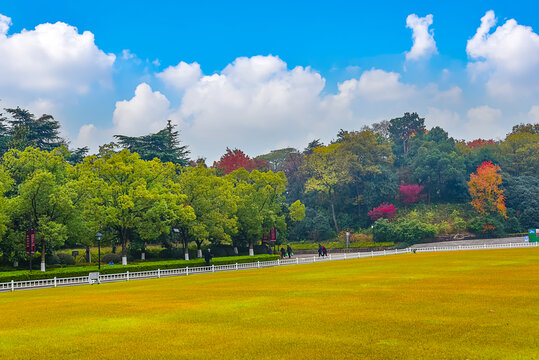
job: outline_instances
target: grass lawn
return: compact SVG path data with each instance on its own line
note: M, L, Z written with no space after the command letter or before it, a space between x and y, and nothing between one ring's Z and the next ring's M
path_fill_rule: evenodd
M264 269L76 287L0 293L0 359L77 359L82 358L127 359L299 359L539 359L539 248L412 254Z

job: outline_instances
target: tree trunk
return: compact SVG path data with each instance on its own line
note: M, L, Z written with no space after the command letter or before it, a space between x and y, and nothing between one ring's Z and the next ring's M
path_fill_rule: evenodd
M254 248L252 239L249 239L249 256L254 256Z
M127 265L127 239L124 237L122 237L122 265Z
M43 238L41 242L42 247L41 252L41 271L43 272L47 271L45 269L45 252L46 250L45 241Z
M200 241L196 241L197 247L197 258L202 258L202 253L201 246L202 242Z
M88 245L86 245L86 257L87 263L91 263L92 259L91 261L91 255L90 246Z
M144 243L141 251L141 260L145 260L145 250L146 248Z
M189 260L188 243L187 239L184 239L184 258L185 260Z
M337 235L339 232L339 230L336 218L334 207L333 201L331 200L330 200L332 215L332 216L334 223L335 228Z

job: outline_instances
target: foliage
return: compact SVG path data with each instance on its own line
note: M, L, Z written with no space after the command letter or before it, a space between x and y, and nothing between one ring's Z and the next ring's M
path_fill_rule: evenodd
M224 174L228 174L233 171L242 168L250 172L255 169L262 171L267 170L268 166L265 160L258 158L252 159L248 156L242 151L238 149L230 150L232 149L227 148L225 154L221 157L219 161L214 163L213 167L216 168L222 169Z
M399 195L401 202L405 205L409 205L418 201L425 195L419 194L423 191L424 187L423 185L412 184L408 185L399 185Z
M150 161L155 158L159 159L163 162L170 162L184 166L188 166L189 160L188 156L190 152L186 145L180 145L179 132L175 129L176 125L173 125L169 119L165 128L156 133L138 137L131 137L123 135L116 135L114 136L122 147L133 153L138 153L141 159Z
M372 221L376 221L379 219L386 219L390 220L396 217L396 210L397 210L393 204L389 204L385 203L382 204L381 204L377 207L373 208L368 214Z
M470 174L470 180L468 183L470 195L472 196L472 200L471 204L479 214L492 214L497 213L507 218L506 212L505 199L503 191L500 187L502 180L502 176L497 172L500 171L500 167L489 162L484 162L481 166L477 168L477 174Z
M410 113L406 112L402 117L391 119L389 124L388 131L392 139L396 144L400 143L402 146L403 154L407 154L408 150L407 144L410 137L423 134L425 131L424 118L420 118L417 113Z

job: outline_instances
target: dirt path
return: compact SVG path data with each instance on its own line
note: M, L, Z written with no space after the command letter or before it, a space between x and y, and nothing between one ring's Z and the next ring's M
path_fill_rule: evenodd
M517 243L524 242L524 235L519 237L498 238L490 239L480 239L464 240L460 240L440 242L428 243L416 244L412 246L412 248L431 247L453 246L466 245L471 245L494 244L513 243Z

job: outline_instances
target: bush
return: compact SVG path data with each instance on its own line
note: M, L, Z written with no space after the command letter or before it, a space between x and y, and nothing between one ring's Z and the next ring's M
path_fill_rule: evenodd
M58 253L57 256L59 260L59 264L66 265L75 265L75 261L74 257L68 254L64 253Z
M496 217L492 216L476 216L470 220L468 226L468 230L473 233L480 238L501 237L505 235L503 223Z
M425 239L436 235L436 226L423 222L414 217L410 218L403 218L391 223L386 219L377 220L374 225L374 235L376 241L391 241L405 243L409 245L421 242Z
M101 257L102 264L103 263L107 264L109 263L120 264L122 260L122 258L120 254L112 253L108 253Z
M45 261L47 265L55 265L60 263L60 259L57 254L53 254L51 255L46 255L46 257Z

